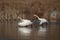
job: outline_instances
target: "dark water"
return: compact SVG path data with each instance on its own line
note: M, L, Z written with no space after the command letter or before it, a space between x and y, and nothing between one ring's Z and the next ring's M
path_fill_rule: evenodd
M31 29L30 25L29 27L19 27L16 20L0 20L0 39L3 40L60 40L60 26L58 22L58 24L54 23L50 23L47 28L49 29L43 28L41 27L43 26L36 26L40 28L37 30L36 29L33 25Z

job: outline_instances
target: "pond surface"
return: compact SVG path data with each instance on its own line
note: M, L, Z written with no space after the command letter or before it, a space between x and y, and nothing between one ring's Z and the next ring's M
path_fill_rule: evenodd
M32 28L30 27L19 27L16 20L12 20L8 21L4 20L5 21L1 20L0 21L0 38L2 39L6 38L4 39L9 39L14 40L12 39L17 40L60 40L60 23L55 24L57 23L52 23L48 24L47 29L44 27L44 28L41 26L36 26L40 28L37 30L36 29L36 28L32 26Z

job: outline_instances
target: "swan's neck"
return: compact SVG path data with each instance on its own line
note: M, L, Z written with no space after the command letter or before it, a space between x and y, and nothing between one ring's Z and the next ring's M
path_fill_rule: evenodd
M22 21L23 19L20 17L19 19Z
M39 19L40 19L39 16L35 16Z

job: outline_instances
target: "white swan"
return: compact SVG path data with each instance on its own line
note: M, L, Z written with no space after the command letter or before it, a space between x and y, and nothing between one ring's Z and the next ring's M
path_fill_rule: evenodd
M27 26L32 24L32 22L30 20L26 19L24 19L20 18L21 21L19 22L18 23L19 26ZM18 16L18 18L19 18L19 17Z
M40 18L36 15L33 15L38 18L39 21L40 19L40 25L41 25L46 22L48 23L48 21L44 18Z

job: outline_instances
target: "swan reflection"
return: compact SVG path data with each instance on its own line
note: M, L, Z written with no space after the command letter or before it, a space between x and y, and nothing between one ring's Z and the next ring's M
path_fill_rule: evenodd
M32 30L29 28L24 28L26 27L21 28L21 26L19 29L18 27L18 31L22 34L20 35L29 36L30 36L30 34Z
M47 31L45 27L44 29L41 25L38 31L46 32Z
M42 27L41 25L38 31L38 35L41 36L45 36L46 34L47 29Z

